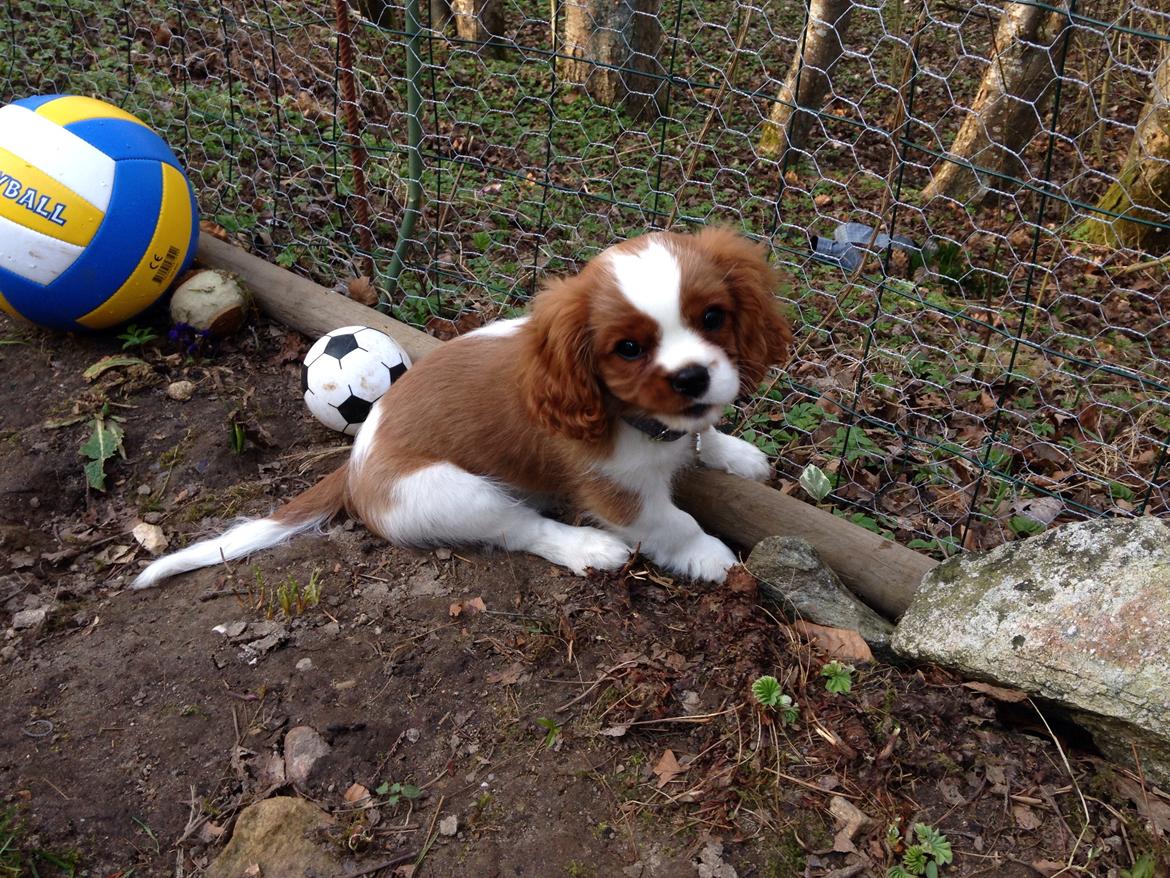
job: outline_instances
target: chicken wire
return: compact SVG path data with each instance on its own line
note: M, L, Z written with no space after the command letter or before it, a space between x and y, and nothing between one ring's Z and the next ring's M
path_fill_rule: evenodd
M780 293L798 329L793 362L729 415L732 428L771 454L788 491L809 463L828 474L834 491L822 501L857 523L936 555L993 545L1078 517L1167 513L1168 374L1167 264L1136 248L1084 242L1084 222L1122 167L1164 50L1167 13L1129 4L1034 7L1056 14L1057 27L1024 43L1041 57L1042 94L1017 101L1034 133L1012 152L1007 168L984 174L974 200L922 195L948 165L982 168L982 157L950 152L988 71L1004 67L996 51L1000 18L1020 5L905 0L746 4L719 0L576 0L602 27L621 4L662 33L659 45L633 62L591 59L599 75L636 66L641 91L607 106L595 90L565 81L567 4L494 0L491 40L459 30L440 0L418 8L420 212L410 238L398 241L411 178L407 110L409 27L402 4L222 3L6 0L7 24L0 42L0 100L53 91L97 95L135 112L164 135L185 163L206 220L257 254L342 291L369 275L393 315L445 337L522 310L545 276L573 270L608 244L648 229L726 222L767 243L787 276ZM802 106L808 133L800 148L770 155L761 146L785 76L813 50L809 15L840 42L823 97ZM1170 229L1156 209L1140 221ZM405 259L400 276L393 264L396 244ZM456 13L484 4L456 0Z

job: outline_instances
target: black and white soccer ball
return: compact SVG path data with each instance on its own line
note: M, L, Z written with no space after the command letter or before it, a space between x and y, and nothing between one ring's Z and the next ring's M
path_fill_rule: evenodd
M333 429L351 436L356 435L374 404L411 365L408 355L394 340L381 331L366 326L347 326L335 330L317 340L308 351L302 364L302 384L305 402L311 412L320 422Z

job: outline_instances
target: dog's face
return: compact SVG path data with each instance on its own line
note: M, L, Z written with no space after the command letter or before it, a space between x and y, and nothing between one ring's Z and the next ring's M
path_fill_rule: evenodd
M546 426L577 439L598 439L606 435L612 416L649 416L676 430L697 431L716 423L728 402L754 390L768 367L785 360L792 335L773 298L777 275L767 262L764 248L726 229L709 228L691 236L660 232L624 242L601 253L575 277L558 282L537 297L529 333L532 367L527 373L526 395L533 415Z

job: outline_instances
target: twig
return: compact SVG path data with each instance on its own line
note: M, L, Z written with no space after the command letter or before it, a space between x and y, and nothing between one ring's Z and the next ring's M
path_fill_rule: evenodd
M592 693L597 686L611 678L611 675L618 670L637 664L637 660L629 660L613 667L606 671L582 693L562 706L556 708L555 712L559 713L564 711L578 703Z
M399 865L417 856L420 851L415 851L409 853L400 855L391 859L383 861L375 865L369 866L354 872L340 873L335 878L357 878L375 873L383 869Z
M422 848L419 852L414 864L416 870L422 863L430 848L433 844L436 837L435 828L445 797L441 796L438 802L430 825L427 831L427 837Z
M1076 853L1089 829L1091 822L1091 816L1084 796L1075 777L1063 748L1044 715L1032 698L1027 699L1040 718L1049 734L1060 756L1065 769L1068 773L1073 788L1077 794L1083 809L1084 822L1080 833L1074 842L1073 847L1069 854L1066 868L1071 869Z

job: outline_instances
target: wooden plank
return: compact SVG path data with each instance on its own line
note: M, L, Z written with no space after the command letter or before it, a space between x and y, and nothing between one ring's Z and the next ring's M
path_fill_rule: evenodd
M682 475L676 490L677 501L707 529L741 548L748 548L769 535L792 535L807 539L841 579L873 608L894 619L906 609L924 573L936 564L932 559L774 489L724 473L698 469ZM247 284L261 308L272 317L314 338L343 325L361 324L378 328L395 338L415 361L443 342L204 233L200 239L198 257L204 265L233 272Z
M243 280L263 311L281 322L314 338L345 325L365 325L384 331L398 342L414 361L442 343L423 332L248 253L237 247L205 233L200 235L197 256L202 265L234 273Z

